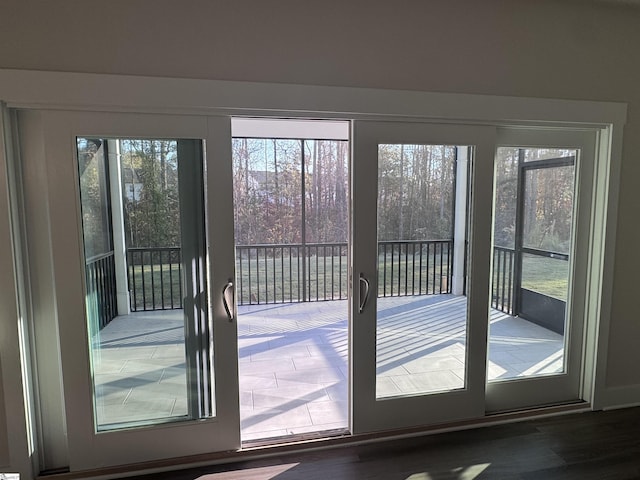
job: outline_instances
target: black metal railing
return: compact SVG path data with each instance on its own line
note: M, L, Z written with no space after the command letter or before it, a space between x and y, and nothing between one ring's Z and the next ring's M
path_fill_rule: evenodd
M446 294L451 292L451 284L453 265L453 240L430 240L426 241L386 241L378 242L378 297L440 294Z
M491 289L492 293L491 298L491 307L509 314L513 314L514 288L514 268L515 264L514 260L515 250L509 248L494 246L493 253L493 265Z
M88 314L90 318L96 321L96 327L101 330L117 316L116 289L115 260L113 251L92 257L86 260L85 270L87 294L87 304Z
M239 305L300 302L347 299L347 243L312 243L303 244L236 245L236 297Z
M155 247L145 248L137 247L127 249L127 258L128 280L131 311L138 311L174 309L183 308L183 292L181 247Z
M314 243L300 244L236 245L236 298L239 305L306 302L347 299L348 286L348 252L346 243ZM453 262L453 240L429 240L425 241L384 241L378 243L378 297L444 294L451 293ZM158 248L129 248L127 254L129 287L132 311L174 309L182 308L182 264L179 246ZM492 307L511 314L513 307L514 253L513 248L493 247Z

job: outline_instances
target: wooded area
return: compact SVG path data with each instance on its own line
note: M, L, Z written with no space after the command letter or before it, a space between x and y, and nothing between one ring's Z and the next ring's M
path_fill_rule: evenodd
M236 243L245 245L256 244L301 243L303 232L307 243L346 242L348 234L348 146L346 141L251 139L242 138L233 140ZM380 240L418 240L451 238L453 221L455 146L381 145L379 152L379 180L378 223ZM301 153L304 145L304 166Z
M178 182L177 140L150 140L124 139L119 141L121 160L125 238L127 247L151 247L180 246L180 216Z
M349 160L348 141L235 138L233 145L235 241L241 245L302 243L303 239L308 243L327 243L346 242L348 235L348 164Z
M346 242L348 237L349 181L349 147L347 141L234 138L233 142L234 210L236 243L242 245L302 243L303 238L308 243L329 243ZM402 145L379 145L378 174L378 218L379 240L427 240L452 238L453 229L456 152L455 146ZM179 209L177 140L119 140L126 242L128 247L180 246L180 214ZM525 246L567 253L571 243L574 179L574 166L527 171L523 222ZM106 203L107 187L104 141L95 139L78 139L78 148L85 241L88 255L110 248L105 244L108 228ZM519 148L498 148L496 159L495 204L495 245L512 248L514 244ZM574 149L522 149L525 162L576 155Z
M378 240L438 240L451 239L453 234L456 152L456 147L440 145L422 145L388 144L379 146L378 155Z

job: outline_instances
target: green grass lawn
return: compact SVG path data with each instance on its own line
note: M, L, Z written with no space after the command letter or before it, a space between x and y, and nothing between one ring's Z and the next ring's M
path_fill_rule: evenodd
M523 259L522 278L522 287L565 301L567 300L569 269L569 261L531 255L524 255Z
M286 256L282 257L278 256L236 259L236 291L238 304L285 302L294 302L304 298L312 300L337 299L346 298L348 273L346 255L322 256L312 255L306 259Z

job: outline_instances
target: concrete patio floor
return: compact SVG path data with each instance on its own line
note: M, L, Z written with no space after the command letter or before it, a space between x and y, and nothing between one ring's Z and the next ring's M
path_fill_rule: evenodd
M238 337L241 437L245 441L348 428L348 378L347 301L244 306L238 308ZM94 356L94 371L98 423L102 425L183 416L187 414L182 311L141 312L115 319L100 333L100 348ZM465 351L465 318L466 298L447 295L416 297L394 297L378 299L377 397L419 394L463 387ZM561 371L563 366L563 340L561 336L527 321L492 310L491 315L488 376L489 381Z

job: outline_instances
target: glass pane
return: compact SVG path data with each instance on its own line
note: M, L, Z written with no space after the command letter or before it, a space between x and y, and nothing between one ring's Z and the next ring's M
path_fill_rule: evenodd
M206 282L192 273L192 263L203 262L202 213L202 150L200 141L186 140L98 139L78 138L77 143L86 267L86 310L91 358L96 430L100 431L150 423L190 419L213 414L209 387L202 381L208 365L194 361L195 356L186 345L185 339L198 332L194 327L206 315L206 305L194 306L194 292L205 292ZM186 182L190 187L185 194L180 185Z
M378 146L378 290L377 313L377 373L376 398L435 393L465 388L466 365L467 304L465 294L465 246L467 163L471 148L463 146L384 144Z
M496 181L494 195L494 242L488 380L495 381L565 372L565 358L566 304L569 292L574 203L574 186L576 150L559 149L499 148L496 155ZM522 181L518 189L519 177Z

